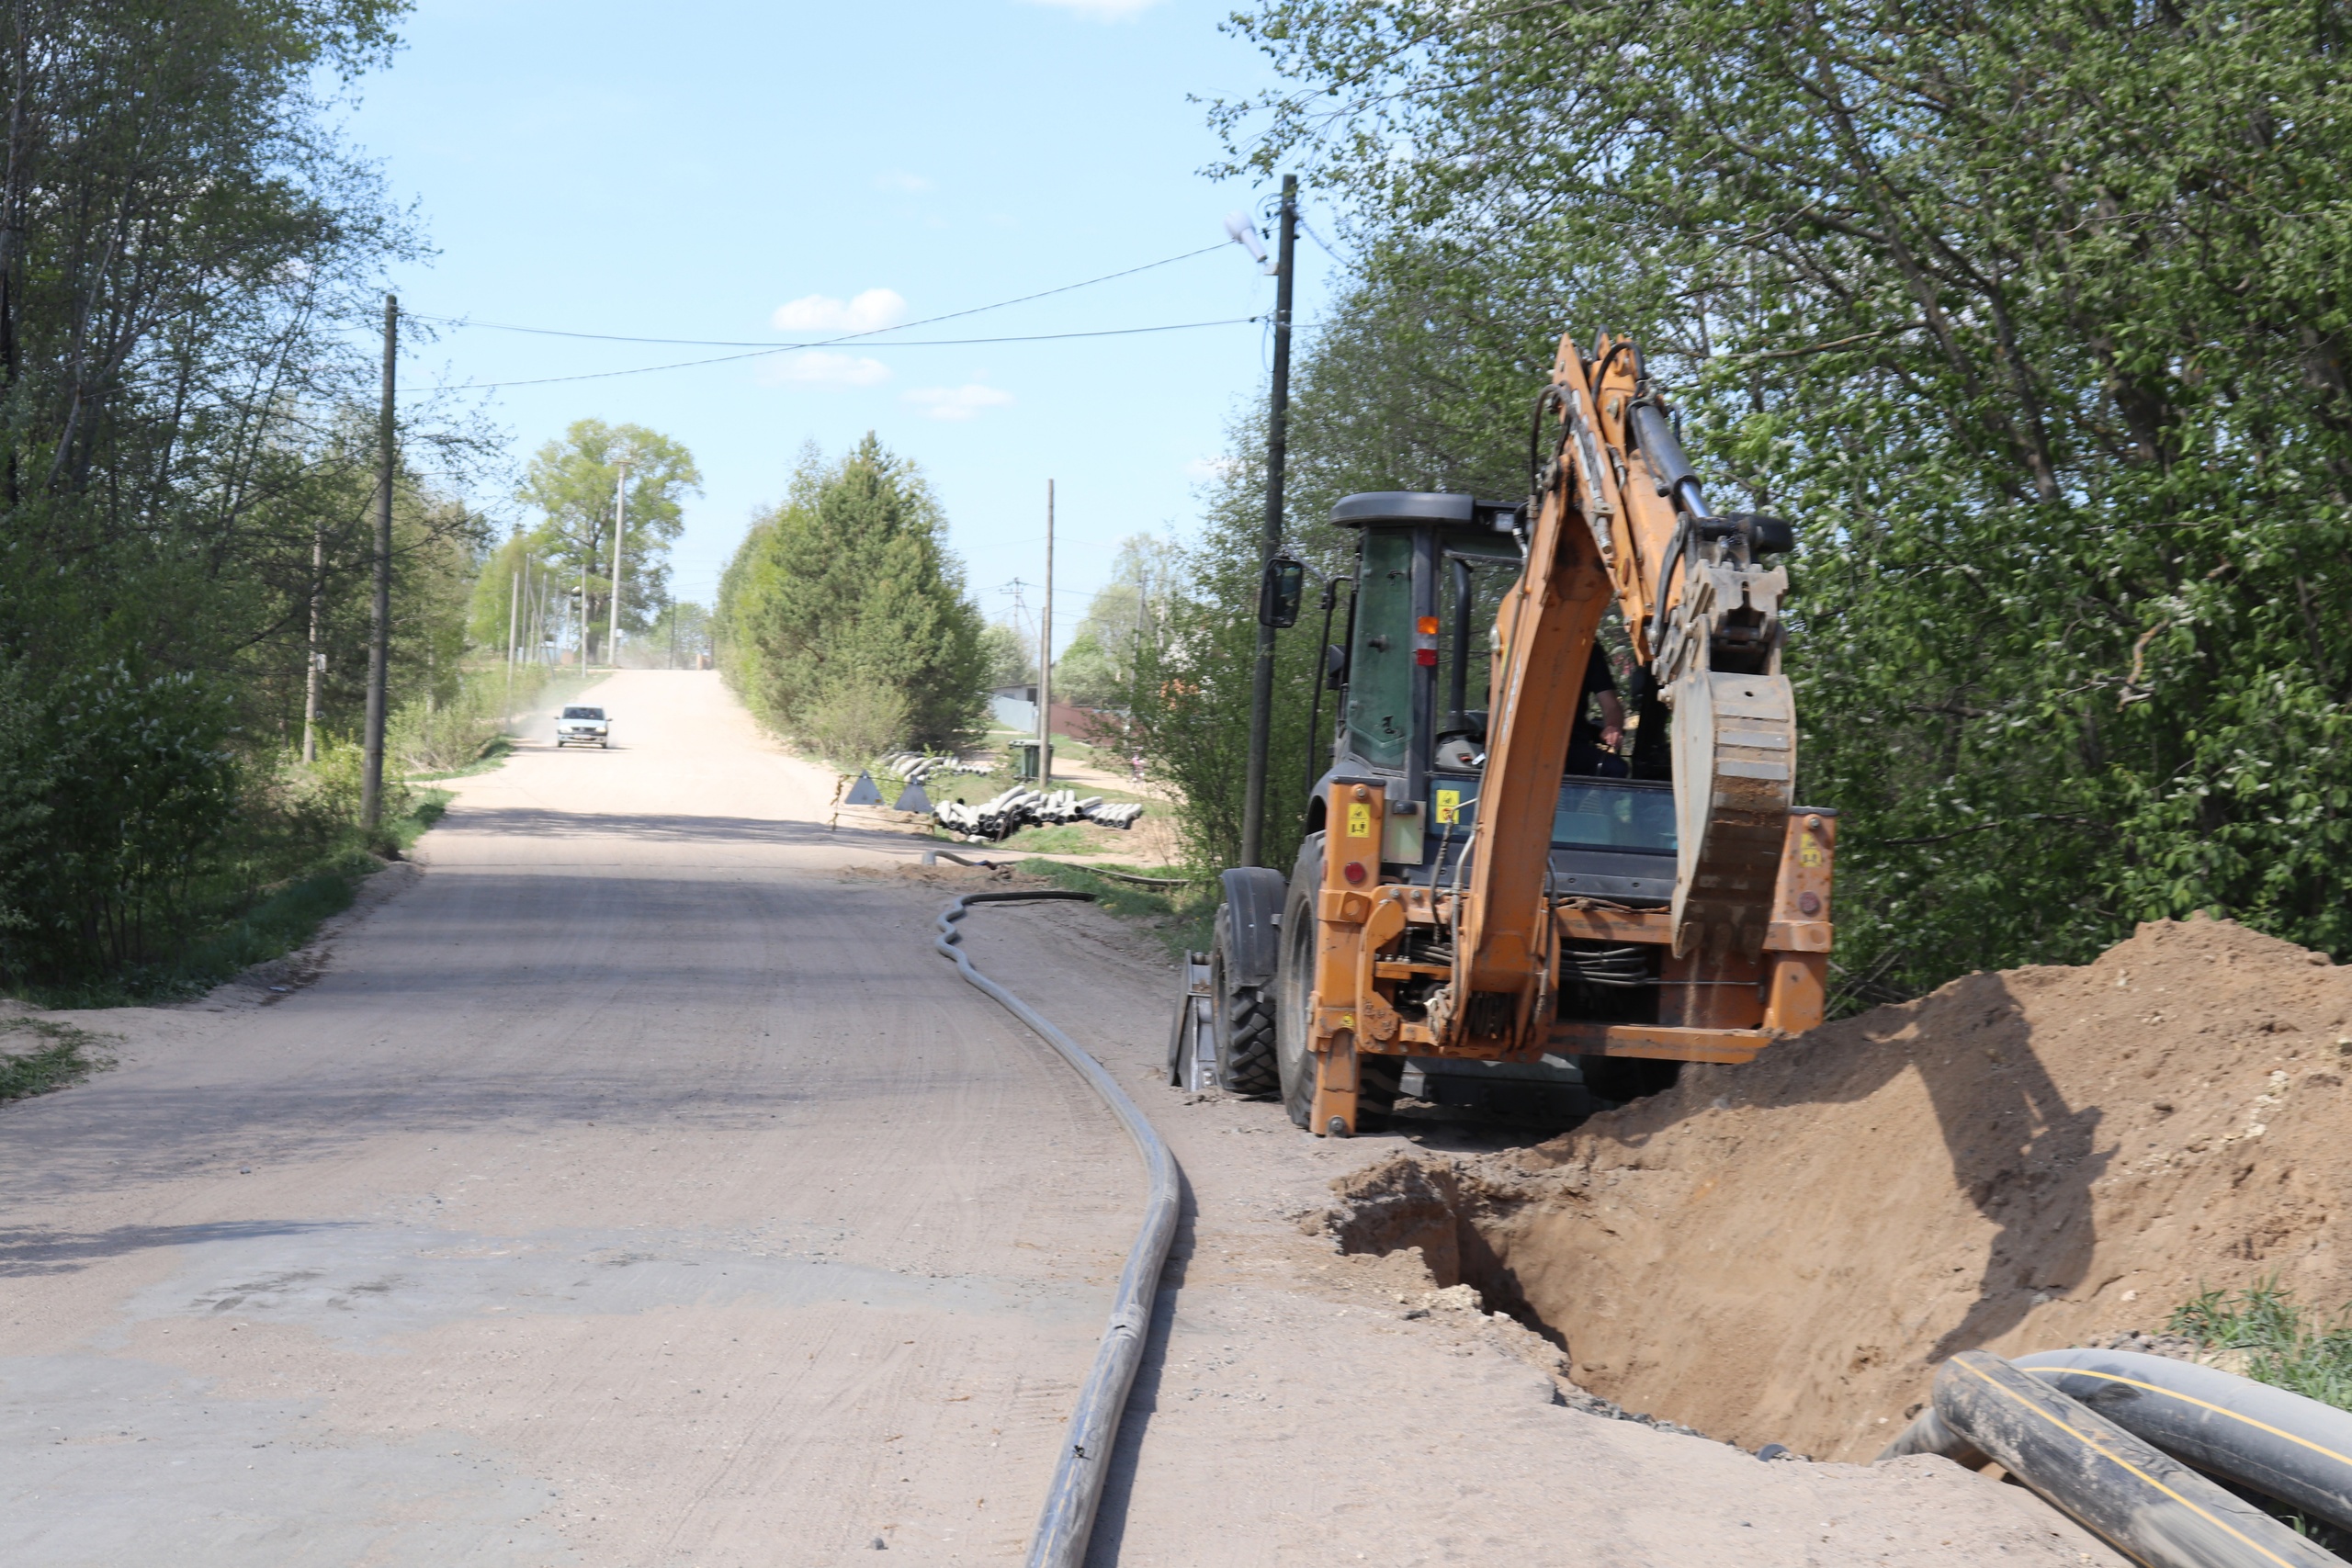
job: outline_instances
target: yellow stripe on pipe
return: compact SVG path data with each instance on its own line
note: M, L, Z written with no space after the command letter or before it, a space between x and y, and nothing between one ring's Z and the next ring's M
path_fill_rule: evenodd
M2015 1393L1966 1361L1954 1361L1956 1365L2023 1408L2094 1450L2098 1454L2221 1529L2282 1568L2296 1568L2293 1564L2214 1515L2105 1448L2097 1438L2077 1429Z
M2111 1373L2070 1367L2028 1367L2018 1369L2040 1378L2046 1372L2060 1372L2065 1375L2089 1377L2137 1388L2191 1404L2285 1439L2351 1467L2352 1458L2303 1438L2221 1406L2157 1385Z

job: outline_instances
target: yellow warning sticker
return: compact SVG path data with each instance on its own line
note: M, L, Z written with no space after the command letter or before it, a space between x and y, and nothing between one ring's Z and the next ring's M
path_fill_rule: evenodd
M1435 792L1435 820L1440 825L1459 824L1462 793L1459 789L1442 789Z
M1817 867L1823 863L1826 857L1820 845L1815 840L1806 837L1802 840L1798 857L1801 865L1806 867Z
M1372 834L1370 806L1365 803L1351 803L1347 810L1346 836L1352 838L1369 838Z

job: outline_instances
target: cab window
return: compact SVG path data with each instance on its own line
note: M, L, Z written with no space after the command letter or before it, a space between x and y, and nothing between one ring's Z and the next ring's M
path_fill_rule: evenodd
M1351 750L1369 764L1395 769L1404 766L1412 709L1412 535L1405 530L1367 530L1363 540L1355 645L1351 651L1347 714Z

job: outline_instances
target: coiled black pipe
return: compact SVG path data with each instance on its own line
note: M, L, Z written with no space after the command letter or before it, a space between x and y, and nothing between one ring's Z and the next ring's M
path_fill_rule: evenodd
M2352 1529L2352 1414L2301 1395L2209 1367L2164 1357L2124 1351L2080 1348L2036 1353L2013 1363L2174 1457L2343 1529Z
M1145 1348L1159 1276L1175 1231L1179 1203L1178 1168L1171 1154L1143 1114L1100 1063L1016 996L979 973L960 948L956 925L976 903L1063 899L1091 901L1091 896L1073 890L973 893L953 900L939 916L936 949L954 962L963 977L999 1002L1067 1060L1114 1111L1137 1146L1147 1166L1148 1190L1143 1221L1122 1273L1108 1324L1070 1419L1065 1445L1031 1542L1028 1568L1079 1568L1086 1551L1124 1406Z
M1935 1374L1932 1406L1878 1458L1934 1451L1963 1461L1996 1461L2015 1478L2128 1556L2153 1568L2343 1568L2342 1562L2258 1509L2033 1374L1993 1355L1969 1350L1946 1360Z

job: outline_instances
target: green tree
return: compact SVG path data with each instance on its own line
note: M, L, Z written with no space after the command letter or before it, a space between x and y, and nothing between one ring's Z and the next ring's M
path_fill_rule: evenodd
M543 520L529 538L532 554L572 585L586 581L589 597L585 607L591 657L597 657L610 623L615 498L624 461L628 466L626 537L623 543L620 624L625 632L643 632L668 599L668 550L683 528L682 498L699 492L701 477L688 450L681 443L639 425L582 419L569 426L562 439L543 444L528 466L517 498L540 512Z
M1911 994L1967 968L2084 956L2141 919L2214 906L2295 941L2352 952L2343 870L2352 839L2352 620L2335 610L2352 588L2352 385L2345 357L2352 251L2332 189L2352 140L2341 65L2352 15L2342 4L1951 10L1913 5L1690 0L1632 10L1560 2L1473 13L1433 1L1272 0L1240 23L1290 79L1279 93L1221 112L1246 163L1299 163L1356 213L1358 303L1387 302L1309 355L1334 365L1361 351L1354 398L1319 432L1302 408L1302 463L1382 448L1407 476L1429 455L1458 456L1481 485L1525 442L1526 409L1559 327L1634 332L1664 384L1681 389L1694 453L1729 500L1793 514L1804 534L1792 570L1806 794L1843 808L1839 963L1849 998Z
M897 745L955 747L977 733L984 712L989 669L979 615L967 592L962 567L944 548L944 516L915 466L889 453L870 432L849 454L830 464L812 447L805 450L786 500L757 518L722 580L718 611L727 673L761 717L846 761Z
M1180 555L1171 542L1139 534L1121 542L1110 581L1092 595L1072 639L1056 662L1055 698L1085 707L1108 708L1125 705L1137 660L1145 645L1157 646L1164 635L1167 600L1180 569Z
M697 669L699 660L712 651L714 615L709 607L695 602L673 600L667 604L645 639L639 662L644 667Z
M169 958L172 947L350 842L353 825L283 761L298 735L316 623L328 730L356 728L364 667L376 447L374 335L385 266L417 252L372 170L352 157L335 126L348 85L390 56L398 0L130 0L104 6L17 5L0 11L0 84L11 130L0 159L0 985L74 985ZM417 481L424 468L463 480L483 449L480 429L443 423L440 411L404 417L396 491L393 700L428 700L457 662L451 605L462 606L478 522Z
M982 649L989 671L988 680L991 689L1035 684L1038 670L1030 638L1015 627L1000 622L988 624L982 630Z

